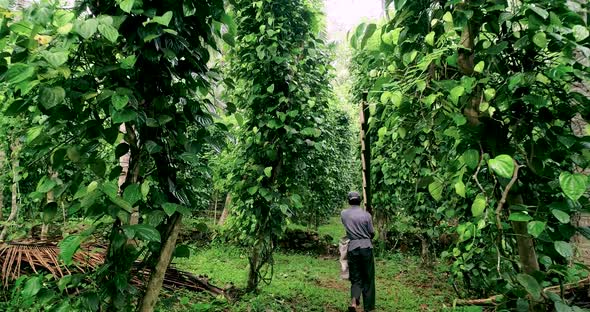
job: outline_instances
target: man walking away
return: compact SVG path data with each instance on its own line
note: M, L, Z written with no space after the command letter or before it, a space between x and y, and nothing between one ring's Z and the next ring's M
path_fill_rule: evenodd
M375 270L371 239L374 237L374 230L371 215L365 211L360 207L361 201L359 193L355 192L350 192L347 197L351 208L341 211L341 219L346 231L347 237L350 241L348 247L349 280L351 281L351 293L352 301L348 311L351 312L356 312L356 307L360 305L360 298L362 293L363 301L364 311L369 312L375 310Z

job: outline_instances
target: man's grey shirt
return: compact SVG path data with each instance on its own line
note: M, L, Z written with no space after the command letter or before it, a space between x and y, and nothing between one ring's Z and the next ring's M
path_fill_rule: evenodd
M371 215L365 211L359 206L353 206L341 212L341 219L347 233L347 237L350 241L348 247L348 251L360 248L372 248L372 244L371 240L374 236L374 230Z

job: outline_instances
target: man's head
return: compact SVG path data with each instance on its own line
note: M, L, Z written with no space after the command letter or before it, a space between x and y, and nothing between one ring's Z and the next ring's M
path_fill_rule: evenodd
M348 192L348 201L350 205L360 205L361 201L360 193L352 191L354 192Z

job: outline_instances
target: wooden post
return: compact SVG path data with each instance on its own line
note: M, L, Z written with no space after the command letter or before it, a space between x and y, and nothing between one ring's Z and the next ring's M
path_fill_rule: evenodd
M371 187L370 176L371 172L370 168L371 152L370 145L371 147L370 137L367 135L369 126L368 121L370 117L370 113L367 101L368 92L364 91L363 94L363 99L361 105L360 117L361 121L361 157L362 167L363 187L363 191L364 207L366 211L372 214L371 197Z

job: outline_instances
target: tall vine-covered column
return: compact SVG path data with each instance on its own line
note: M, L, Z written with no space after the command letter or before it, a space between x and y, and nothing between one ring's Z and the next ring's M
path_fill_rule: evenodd
M4 17L12 19L15 14L5 14L5 3L0 0L0 11L3 17L0 29L2 48L0 94L6 94L4 113L39 121L34 130L28 132L26 143L37 140L27 151L42 159L52 156L56 171L66 163L75 167L75 172L60 177L68 188L65 194L77 194L67 204L69 209L73 206L81 217L98 220L106 216L111 230L105 264L93 277L100 289L97 309L129 311L135 302L137 291L130 283L132 267L139 261L152 271L141 301L140 311L152 311L157 301L166 269L171 261L182 216L190 213L196 197L182 173L196 168L195 161L201 154L200 147L208 145L213 126L211 102L206 98L213 78L208 77L210 49L217 49L218 39L222 37L220 24L229 23L222 0L142 1L109 1L79 0L72 10L60 8L54 1L36 2L22 12L22 31L12 31L20 20L5 22ZM60 244L62 261L71 265L73 255L93 229L88 232L70 235ZM66 139L60 142L45 134L58 133ZM129 154L130 160L121 164L118 159ZM122 171L128 171L118 183ZM90 173L82 179L74 176ZM44 195L52 190L45 190L37 195Z
M352 67L354 80L353 91L357 97L365 90L371 90L372 115L371 128L373 147L376 207L397 217L408 228L407 233L430 236L432 242L444 238L446 230L457 238L443 256L453 261L452 272L456 281L464 283L467 295L480 297L500 292L510 299L502 303L501 308L538 310L553 304L557 310L567 304L560 299L544 300L539 286L551 281L554 275L569 276L576 270L570 267L574 254L569 240L577 232L590 236L584 227L577 227L570 219L587 206L588 178L575 169L589 167L590 161L584 139L575 135L570 126L576 115L588 120L590 113L590 102L582 87L589 79L588 46L590 38L587 21L574 11L586 11L587 5L577 5L576 1L441 1L420 0L416 1L392 1L396 14L380 28L373 24L361 24L351 35L351 44L356 49Z
M263 272L272 273L273 243L282 233L293 211L302 207L305 191L298 187L297 178L306 166L304 155L316 147L316 142L321 135L320 126L328 106L328 59L323 42L319 38L318 23L312 9L303 0L255 1L238 0L232 3L237 25L236 43L229 56L231 77L235 80L235 87L229 95L245 117L240 132L239 139L241 151L234 168L236 180L232 200L232 215L230 227L240 241L249 245L251 249L248 289L255 290L260 282L268 278Z

